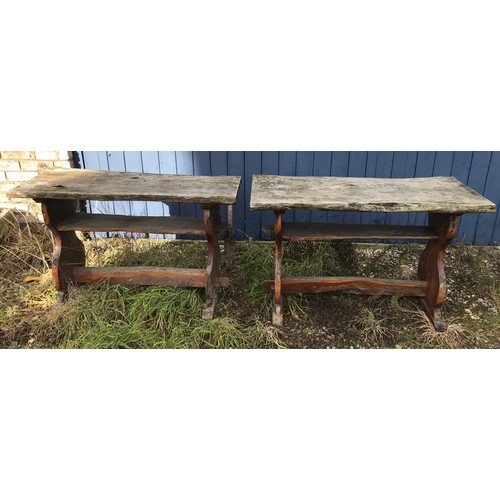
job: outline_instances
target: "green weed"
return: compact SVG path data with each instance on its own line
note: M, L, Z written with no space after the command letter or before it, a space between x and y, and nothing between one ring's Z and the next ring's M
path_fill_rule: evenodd
M178 287L149 287L86 285L72 287L66 305L53 308L55 296L49 265L52 242L50 234L41 226L17 226L0 247L2 266L0 272L0 347L80 348L275 348L279 347L394 348L435 348L500 347L500 262L498 249L455 246L448 251L447 270L449 290L443 314L452 321L447 335L436 333L422 312L419 299L409 298L324 294L289 294L285 296L284 328L278 330L270 325L271 294L263 288L262 282L274 278L274 242L237 242L232 252L227 255L222 249L221 262L222 274L230 277L231 286L220 290L215 320L207 321L201 319L204 300L204 290ZM415 278L421 245L391 246L363 246L334 242L285 242L283 275L306 276L366 276ZM130 266L139 265L204 268L206 256L206 242L146 239L131 240L114 238L85 241L88 266ZM41 276L43 280L27 284L22 279L29 275Z

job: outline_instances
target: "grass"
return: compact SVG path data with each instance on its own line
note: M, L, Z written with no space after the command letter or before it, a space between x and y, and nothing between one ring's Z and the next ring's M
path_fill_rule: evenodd
M262 287L262 281L272 278L274 266L273 244L269 242L238 242L230 254L221 253L222 273L231 277L231 287L220 290L215 320L207 322L201 319L204 297L203 290L175 287L137 287L94 285L71 287L67 304L62 307L52 307L55 297L50 273L51 237L42 225L21 224L13 228L11 234L0 246L0 293L3 299L0 305L0 347L68 348L430 348L500 348L500 249L459 245L450 249L447 270L449 290L443 313L451 325L445 334L436 333L416 299L409 298L324 294L313 295L290 294L286 297L284 327L278 330L270 325L271 297ZM348 275L414 278L421 245L385 245L359 246L346 243L306 242L284 244L284 274L317 276ZM114 238L86 241L88 265L143 265L193 267L205 267L205 243L201 241L158 240L152 239L131 240ZM31 275L42 280L25 283L24 278Z

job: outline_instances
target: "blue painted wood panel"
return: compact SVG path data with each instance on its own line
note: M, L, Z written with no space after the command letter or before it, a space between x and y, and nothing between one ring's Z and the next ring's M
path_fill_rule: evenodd
M499 211L495 214L480 214L477 222L474 242L478 244L500 244L500 220ZM484 191L484 195L495 203L500 207L500 152L493 152L491 158Z
M124 151L124 161L128 172L143 173L142 156L140 151ZM138 216L148 216L147 205L145 201L130 201L131 209L131 215Z
M238 175L243 177L238 199L234 209L235 234L237 238L264 238L261 229L262 224L274 224L274 215L271 211L251 212L249 208L252 175L261 173L265 174L399 178L453 175L500 206L500 152L395 151L353 151L349 152L333 151L252 151L248 152L226 151L199 152L185 151L84 151L79 153L82 168L102 170L162 173L185 175ZM324 222L407 224L425 224L426 214L345 213L296 211L285 214L285 220ZM142 215L178 215L202 217L200 206L174 203L167 204L146 202L106 202L90 201L91 212ZM470 214L462 217L459 229L459 239L467 243L488 244L500 244L500 216L498 211L494 214ZM223 209L224 219L227 212Z
M160 152L156 151L141 151L141 157L142 171L145 173L154 173L158 174L161 172L160 165ZM146 208L148 215L153 216L157 216L170 215L169 210L167 206L160 202L146 202Z
M349 165L349 160L350 152L336 152L332 152L330 176L339 177L345 177L348 175ZM327 212L327 222L334 223L343 223L345 216L344 212L338 212L331 211Z
M178 174L176 152L174 151L158 151L159 173L166 174L174 175ZM180 203L172 203L164 204L162 203L163 208L162 208L164 215L179 216L180 212Z
M301 176L309 176L313 175L314 159L314 152L308 151L304 152L302 151L298 151L296 157L296 175ZM294 211L295 221L300 222L309 222L311 217L310 211Z
M313 176L330 176L332 161L332 152L319 151L315 152L313 166ZM327 222L328 212L324 211L313 211L311 214L311 221L320 223Z
M373 177L384 178L391 178L393 161L394 159L394 152L377 152L375 158L375 172ZM383 213L369 213L369 223L374 224L385 224L387 214Z
M435 152L420 151L417 155L417 159L415 169L415 173L414 177L429 177L433 175L433 172L436 154ZM409 225L423 225L427 223L427 215L424 213L410 213L409 220Z
M349 160L348 175L350 177L365 177L366 175L368 153L366 152L352 151L354 152L350 152ZM361 223L362 214L358 212L346 212L344 219L345 223L352 224L357 224Z
M288 176L296 176L296 151L281 151L279 154L279 164L278 171L279 175ZM287 211L283 216L283 222L294 222L294 215L295 215L293 211Z
M365 177L376 177L376 172L377 152L367 152L367 161L366 166ZM361 217L361 224L367 224L371 223L371 219L372 215L371 213L363 213Z
M107 151L108 163L108 169L111 171L121 171L126 172L127 170L125 162L125 157L123 151ZM132 214L132 209L130 201L115 201L114 204L114 210L116 214L123 215L128 215Z
M399 151L394 154L393 168L391 177L398 178L411 178L415 176L415 171L417 159L417 152L399 152ZM404 225L408 224L409 217L410 213L398 213L396 214L388 214L386 221L387 224L400 224Z
M245 217L245 233L255 239L260 239L261 233L261 211L251 211L247 209L250 203L252 176L261 174L262 170L262 155L260 151L252 151L244 153L244 161L245 173L242 180L244 184L243 189L244 204L246 216Z
M210 153L211 175L218 176L228 176L228 152L224 151L214 151ZM222 205L221 210L221 214L222 220L227 220L227 207Z
M473 189L479 192L484 193L486 181L492 154L491 152L474 152L472 158L467 184ZM461 217L460 227L462 238L474 241L476 232L478 219L478 214L468 214Z
M257 234L249 235L245 233L245 222L246 214L250 211L248 205L245 205L245 192L251 189L251 185L246 186L243 182L240 186L239 195L233 209L233 219L234 233L236 238L257 238ZM241 176L244 180L244 152L232 151L228 151L228 175L232 175Z
M279 171L279 151L262 151L262 173L270 175L278 175ZM261 216L262 224L265 225L274 225L275 218L273 211L263 211ZM263 239L269 239L270 237L262 234ZM244 209L249 210L248 206ZM306 212L308 213L310 218L310 212ZM240 189L240 195L241 193L241 187Z
M177 174L182 175L195 175L194 166L194 157L195 152L189 151L178 151L174 153L176 157L176 162ZM179 215L189 217L200 217L202 216L200 208L194 204L179 204Z

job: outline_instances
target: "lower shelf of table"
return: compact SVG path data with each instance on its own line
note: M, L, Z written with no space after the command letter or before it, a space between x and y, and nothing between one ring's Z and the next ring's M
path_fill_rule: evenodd
M73 281L79 283L98 283L115 284L138 285L154 285L175 286L198 287L202 288L206 286L206 269L154 267L145 267L137 266L135 267L77 267L73 269ZM223 287L229 286L229 278L220 276L216 278L216 286Z
M414 281L387 279L352 277L294 277L290 276L281 278L281 289L283 293L292 292L315 293L340 291L359 294L378 295L397 295L426 297L428 285L427 281ZM275 286L274 280L264 281L264 288L270 290L274 290Z
M182 234L205 235L204 221L196 218L184 217L133 216L77 213L75 213L56 226L59 231L79 231L88 232L92 231L101 232L128 232L158 234ZM217 232L222 232L229 229L230 225L226 223L221 223L216 226Z
M282 240L306 241L345 240L367 240L371 239L378 240L388 239L407 240L431 240L439 238L439 234L433 227L427 226L376 225L364 224L345 224L323 223L288 223L284 222L282 225ZM263 233L274 235L274 226L267 225L262 227Z

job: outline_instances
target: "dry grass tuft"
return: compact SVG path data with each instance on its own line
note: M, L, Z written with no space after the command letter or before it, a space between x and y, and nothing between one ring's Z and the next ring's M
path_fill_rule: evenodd
M63 307L52 308L55 297L50 270L53 237L44 225L21 220L14 223L0 246L0 347L89 348L463 348L500 347L500 249L457 246L450 248L447 270L450 288L444 310L444 318L451 323L446 333L436 333L417 299L407 298L326 294L288 294L285 299L284 327L278 330L270 325L271 295L262 288L262 282L274 276L273 242L237 242L232 253L221 252L222 273L230 277L231 287L220 290L216 320L202 321L203 290L174 287L136 287L97 285L71 287L68 301ZM415 278L421 245L378 245L363 246L325 242L287 242L285 246L284 274L318 276L341 275ZM99 266L142 265L184 267L205 267L205 242L171 240L110 238L86 241L87 264ZM43 279L30 283L23 282L28 275Z
M479 346L482 340L481 336L469 330L462 324L458 322L456 318L448 318L448 329L444 332L437 332L427 315L422 311L416 311L412 313L415 320L415 325L421 336L422 342L422 347L435 348L455 349L458 348Z
M19 212L15 212L15 217L6 219L8 231L4 231L2 241L0 245L0 294L1 298L0 305L0 320L5 317L6 309L11 306L16 307L30 307L36 304L37 299L32 298L29 305L23 303L24 296L29 296L30 289L38 289L38 283L26 284L23 280L30 276L44 279L50 275L51 256L53 245L52 235L43 223L34 223L32 217ZM0 322L0 328L3 328L3 322ZM2 341L0 336L0 346Z
M390 323L394 318L385 316L380 309L370 309L364 306L359 312L359 316L354 319L349 326L349 330L356 333L360 336L365 344L372 346L384 346L387 344L392 344L396 342L398 335L391 327Z
M2 277L4 280L13 277L17 279L19 271L26 273L28 270L38 276L40 276L50 270L50 264L53 242L51 233L43 223L33 223L32 217L21 212L16 212L14 219L8 218L4 220L8 225L8 231L4 232L0 248L0 259L2 263Z

